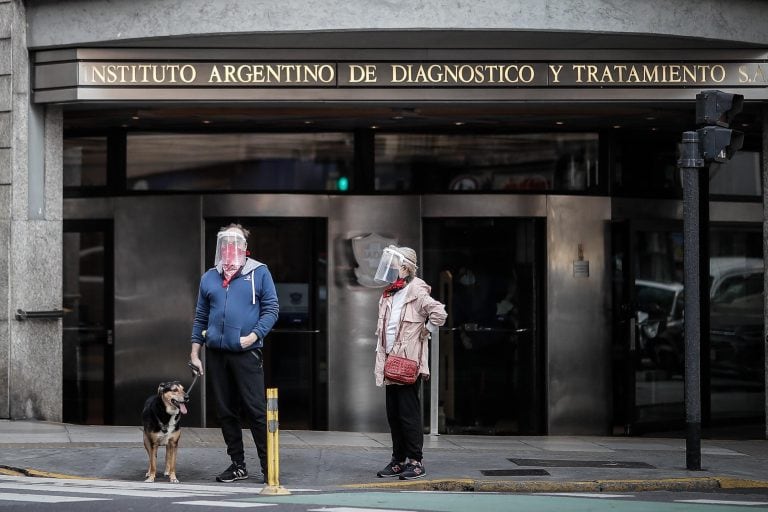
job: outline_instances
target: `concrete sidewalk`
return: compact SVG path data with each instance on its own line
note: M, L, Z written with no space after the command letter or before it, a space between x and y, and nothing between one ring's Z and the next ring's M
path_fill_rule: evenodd
M415 482L376 478L376 474L390 459L390 439L387 433L324 432L315 431L280 431L280 484L287 487L354 488L377 487L454 490L541 492L673 490L697 490L745 487L768 489L768 440L702 441L702 471L686 471L686 442L681 439L559 436L521 437L457 436L425 436L424 457L427 476ZM0 467L3 473L36 476L81 477L141 481L148 465L140 427L86 426L45 422L0 420ZM184 427L182 431L177 473L183 483L209 483L229 464L220 430ZM259 466L250 433L244 430L248 470L258 472Z

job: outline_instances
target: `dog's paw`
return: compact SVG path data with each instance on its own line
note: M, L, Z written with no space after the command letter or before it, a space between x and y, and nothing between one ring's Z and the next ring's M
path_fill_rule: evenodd
M147 476L147 478L143 481L146 483L153 483L155 480L155 476L153 475L151 476Z
M175 477L177 476L173 475L169 477L169 482L172 483L180 483L180 481Z

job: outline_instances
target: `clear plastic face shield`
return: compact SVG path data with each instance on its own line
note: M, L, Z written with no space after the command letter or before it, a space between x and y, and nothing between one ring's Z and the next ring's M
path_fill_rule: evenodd
M217 233L217 242L214 263L214 267L219 267L219 265L240 267L244 265L246 260L246 249L247 245L246 240L242 233L236 230L228 230Z
M411 261L398 251L395 246L390 246L384 249L375 275L373 279L380 282L393 283L399 278L400 270L404 264L408 263L412 267L416 267L415 263Z

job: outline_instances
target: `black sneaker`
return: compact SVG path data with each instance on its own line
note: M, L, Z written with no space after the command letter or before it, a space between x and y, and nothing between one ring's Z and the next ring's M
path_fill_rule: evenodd
M412 480L424 477L426 475L426 471L422 463L418 461L414 461L407 464L405 468L399 476L400 480Z
M246 469L245 464L232 463L226 470L216 477L216 480L219 482L229 483L237 480L248 479L248 473Z
M377 477L395 477L403 473L405 469L405 465L404 462L398 462L393 460L388 463L386 467L377 473Z

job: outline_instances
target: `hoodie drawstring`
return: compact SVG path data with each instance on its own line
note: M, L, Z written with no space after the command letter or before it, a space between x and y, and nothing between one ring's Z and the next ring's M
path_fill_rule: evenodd
M255 269L251 271L251 275L252 295L252 304L255 305L255 285L254 283L255 277L254 275Z

